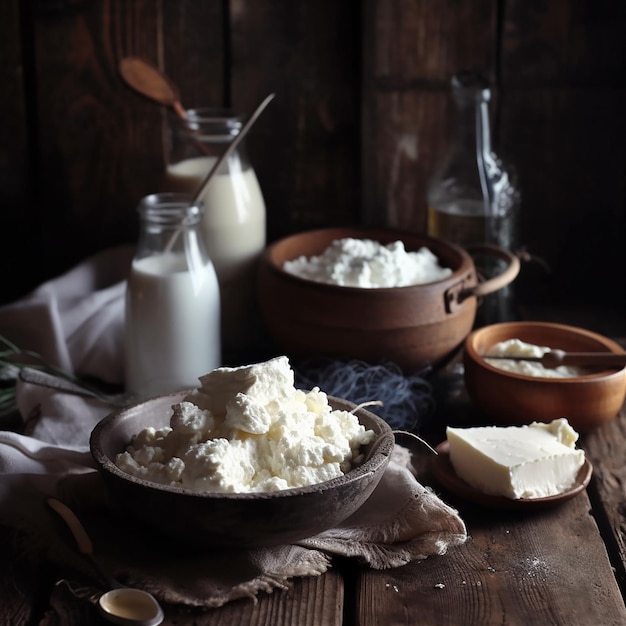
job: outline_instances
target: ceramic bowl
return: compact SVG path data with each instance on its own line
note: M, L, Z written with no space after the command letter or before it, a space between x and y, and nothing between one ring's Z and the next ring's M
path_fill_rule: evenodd
M394 444L394 438L390 426L383 420L367 410L359 409L355 413L362 424L376 433L376 439L363 449L367 459L342 476L319 484L269 493L236 493L194 492L181 488L155 484L128 474L119 469L114 462L116 455L124 450L133 436L148 426L158 428L169 425L172 405L181 400L188 392L184 391L149 399L110 414L97 424L90 437L91 453L114 502L147 527L167 537L191 542L195 545L216 548L268 546L293 542L335 526L355 512L373 492L387 467ZM334 409L353 410L354 404L339 399L328 397Z
M585 329L561 324L538 322L510 322L491 325L475 330L467 337L464 347L464 376L468 395L476 407L494 424L527 424L533 421L547 422L564 416L578 432L584 433L615 417L624 404L626 393L626 368L604 369L574 378L542 378L509 372L490 365L482 356L495 344L515 337L527 343L573 352L605 352L624 353L623 348L611 339Z
M265 330L280 352L294 359L316 357L362 360L371 363L391 361L407 372L441 364L459 350L474 324L478 296L500 289L515 278L519 269L519 260L505 250L493 248L484 252L496 256L508 265L502 274L480 284L472 256L462 248L443 240L400 230L349 227L319 229L291 235L268 246L261 257L259 265L258 302L261 317ZM283 269L284 263L303 256L308 258L321 254L332 242L343 238L372 239L382 244L403 241L406 251L416 251L422 247L430 249L439 260L440 265L452 269L450 277L425 284L387 288L359 288L320 283L291 274Z

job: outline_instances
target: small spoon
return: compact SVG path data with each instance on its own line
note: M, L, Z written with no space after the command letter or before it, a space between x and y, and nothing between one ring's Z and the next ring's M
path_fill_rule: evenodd
M93 556L93 548L91 540L82 524L70 508L62 502L54 498L48 498L48 504L67 524L75 540L80 552L87 558L99 576L111 589L100 596L98 600L98 609L103 617L114 624L132 626L158 626L164 620L164 612L155 598L149 593L139 589L131 588L125 586L103 570Z
M122 77L129 86L146 97L166 106L172 107L178 116L183 120L187 119L186 112L180 101L178 91L170 79L148 62L138 57L124 57L119 64L119 70Z
M561 350L555 349L545 353L541 356L510 356L502 355L494 356L486 354L482 358L490 359L538 362L547 368L555 368L564 365L576 366L615 367L622 367L626 366L626 353L587 352L568 352Z

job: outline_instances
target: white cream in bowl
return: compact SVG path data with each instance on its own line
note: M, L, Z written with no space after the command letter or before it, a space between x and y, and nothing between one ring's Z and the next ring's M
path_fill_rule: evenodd
M584 375L585 371L580 368L569 366L561 366L554 368L546 368L541 363L533 361L498 359L489 359L490 356L535 357L541 357L552 348L527 343L517 338L513 338L493 345L484 356L485 360L492 366L503 370L528 376L548 378L570 378Z
M402 241L396 241L385 245L370 239L343 238L334 241L318 256L307 257L302 256L283 264L283 269L289 273L316 282L348 287L373 288L401 287L429 283L448 277L452 274L452 270L441 266L437 257L428 247L422 247L417 251L406 251Z

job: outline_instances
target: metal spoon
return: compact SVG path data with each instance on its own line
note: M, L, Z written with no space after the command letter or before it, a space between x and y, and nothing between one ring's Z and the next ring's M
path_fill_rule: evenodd
M541 363L545 368L555 368L564 365L576 366L611 367L622 367L626 366L626 353L590 352L568 352L561 350L555 349L545 353L541 356L534 357L530 356L482 355L486 359L500 359L519 361L528 361Z
M158 626L164 620L164 612L155 598L149 593L139 589L126 587L102 569L93 556L92 542L83 526L72 510L62 502L54 498L48 498L48 504L67 524L75 540L80 552L87 558L100 578L111 589L98 598L98 609L102 616L112 623L130 626Z
M247 134L262 112L275 96L272 92L260 103L236 136L228 145L226 149L220 156L209 171L196 192L192 200L192 204L196 204L199 200L212 177L218 170L221 165L230 155Z
M169 78L148 62L138 57L124 57L119 64L119 70L122 77L129 86L146 97L166 106L172 107L178 116L183 120L187 119L186 112L180 101L178 90Z

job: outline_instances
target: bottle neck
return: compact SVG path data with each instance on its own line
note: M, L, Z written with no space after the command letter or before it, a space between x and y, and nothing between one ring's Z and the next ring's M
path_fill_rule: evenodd
M469 73L454 76L452 84L454 99L457 106L457 117L458 123L454 146L458 158L474 164L484 204L484 213L489 216L493 209L493 189L489 181L491 175L494 170L495 164L491 146L491 135L489 111L490 90L486 82L481 76Z
M168 153L165 160L170 165L192 160L204 159L207 168L225 151L228 144L232 142L234 138L238 136L243 126L242 117L228 109L199 108L186 110L186 118L182 119L170 110L168 120L169 134ZM246 143L245 139L240 141L236 149L230 156L227 163L222 164L220 172L227 173L232 170L244 170L250 167L249 159L247 154Z
M202 204L191 204L191 198L188 194L172 193L159 193L144 197L139 204L138 210L140 217L140 232L136 256L137 258L163 253L188 254L190 249L201 249L203 245L198 231L203 209Z
M185 110L186 119L182 119L170 111L171 123L175 131L188 138L198 141L202 141L207 143L228 144L238 135L243 125L241 117L228 109L197 108Z
M470 153L475 153L478 157L483 158L483 156L491 154L491 138L489 120L489 110L487 102L476 102L459 110L458 115L458 131L456 134L457 147Z

